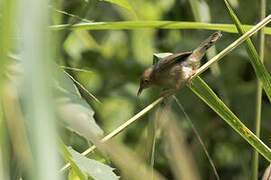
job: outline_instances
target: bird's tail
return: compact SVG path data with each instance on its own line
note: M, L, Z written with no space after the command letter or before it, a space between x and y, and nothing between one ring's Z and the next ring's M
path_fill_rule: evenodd
M214 33L210 36L197 47L190 56L190 60L193 61L200 61L204 55L207 49L214 45L215 42L220 39L222 35L220 31L218 31Z

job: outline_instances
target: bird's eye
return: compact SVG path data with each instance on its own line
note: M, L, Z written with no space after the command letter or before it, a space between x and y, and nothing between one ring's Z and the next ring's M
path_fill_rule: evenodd
M148 79L144 79L144 83L148 84L149 82L149 80Z

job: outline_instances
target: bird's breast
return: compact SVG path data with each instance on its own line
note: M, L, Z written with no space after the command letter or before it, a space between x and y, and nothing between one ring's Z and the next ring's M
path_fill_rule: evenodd
M169 68L163 70L158 73L155 73L155 77L154 75L155 81L154 79L155 85L165 88L172 88L176 87L176 84L178 84L184 80L186 78L187 78L190 73L189 74L189 69L192 69L188 67L184 67L180 64L175 64L174 66L168 67Z

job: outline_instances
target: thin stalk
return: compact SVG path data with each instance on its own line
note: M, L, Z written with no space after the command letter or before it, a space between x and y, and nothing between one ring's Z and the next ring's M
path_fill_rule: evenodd
M76 80L75 81L75 77L74 79L70 74L65 71L63 71L66 75L72 79L72 81L79 85L86 93L98 103L101 104L101 102L91 93L81 84Z
M259 79L257 79L256 101L256 105L255 122L255 133L257 137L260 137L261 117L262 101L262 87L261 83ZM259 158L259 154L254 148L254 151L252 161L252 180L257 180L258 178L258 174ZM264 38L264 32L262 29L260 32L259 51L259 55L262 62L264 61L264 45L265 41ZM261 0L261 21L266 15L266 0Z
M76 68L72 67L64 66L59 66L60 68L74 71L81 72L90 73L94 73L92 71L83 69Z
M203 149L212 168L214 172L215 176L217 180L220 180L219 176L214 163L207 149L207 148L203 142L203 141L200 135L193 122L185 111L184 108L180 102L176 97L177 96L173 96L173 97L176 102L176 103L182 112L184 113L185 117L190 125L196 136Z
M83 22L87 22L88 23L93 22L93 21L79 17L79 16L72 14L62 10L55 9L53 6L49 5L48 7L57 12L71 17L75 19L81 20Z
M149 105L141 111L127 121L116 129L109 134L104 137L101 141L103 143L107 141L121 132L127 127L131 125L134 122L139 119L152 109L158 104L162 102L164 98L165 97L161 97ZM82 153L82 155L86 156L90 154L90 153L97 148L95 147L97 146L93 145L91 147ZM70 167L70 163L68 163L63 167L61 168L60 172L62 172L68 168Z
M150 167L152 168L152 180L153 180L154 165L155 161L155 150L157 135L156 134L156 130L155 128L154 136L152 144L151 159Z

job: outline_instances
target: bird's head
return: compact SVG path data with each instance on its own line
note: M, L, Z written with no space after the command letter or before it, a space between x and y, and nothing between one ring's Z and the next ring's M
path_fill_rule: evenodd
M145 71L141 77L140 82L140 87L138 91L137 96L139 96L144 89L149 88L152 84L153 86L152 72L153 74L153 66L149 68L145 70Z

